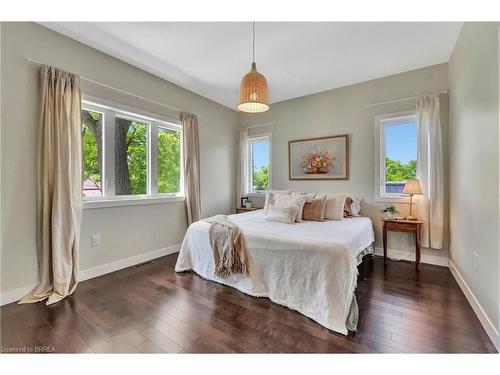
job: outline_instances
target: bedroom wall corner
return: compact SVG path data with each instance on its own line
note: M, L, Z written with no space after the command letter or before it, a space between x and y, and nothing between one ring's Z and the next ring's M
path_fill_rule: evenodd
M500 223L499 210L499 109L499 23L465 23L457 41L450 60L450 127L449 131L450 151L450 225L450 264L456 278L494 344L500 350L499 326L500 312L500 266L499 227Z

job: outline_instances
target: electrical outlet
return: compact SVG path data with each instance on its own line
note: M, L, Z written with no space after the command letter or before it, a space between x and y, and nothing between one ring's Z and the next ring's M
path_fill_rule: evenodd
M478 253L476 252L473 253L474 259L474 270L477 271L478 269Z
M101 242L101 235L99 234L95 234L91 236L91 246L94 247L100 246Z

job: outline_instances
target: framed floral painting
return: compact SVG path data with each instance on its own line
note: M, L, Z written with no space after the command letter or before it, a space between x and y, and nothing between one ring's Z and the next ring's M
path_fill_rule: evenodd
M289 141L289 180L344 180L349 178L349 164L348 135L338 135L326 137L306 139Z

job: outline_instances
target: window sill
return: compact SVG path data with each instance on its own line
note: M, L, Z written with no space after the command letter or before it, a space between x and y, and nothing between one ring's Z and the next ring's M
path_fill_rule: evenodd
M254 197L264 197L266 196L266 192L264 191L262 192L252 192L247 194L247 196Z
M375 198L375 202L382 203L409 203L410 196L383 196L381 197L377 197Z
M185 196L157 196L153 197L147 196L140 197L133 197L119 198L105 199L107 198L98 199L82 200L82 209L90 209L110 207L131 206L136 205L155 204L164 203L181 202L185 200Z

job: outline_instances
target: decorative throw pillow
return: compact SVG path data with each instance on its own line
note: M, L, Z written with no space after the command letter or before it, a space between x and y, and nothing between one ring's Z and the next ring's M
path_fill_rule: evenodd
M271 221L279 222L289 224L294 224L298 209L294 206L290 206L286 208L275 207L274 205L269 205L267 213L265 217L266 220Z
M289 195L280 194L282 195L276 195L274 201L274 207L285 208L293 206L297 208L297 212L295 221L300 222L302 221L302 213L303 209L306 199L303 195L296 193Z
M288 195L292 193L292 192L291 188L287 190L267 190L266 192L266 196L264 206L264 214L267 214L268 209L269 205L275 204L274 203L274 197L278 195Z
M348 196L352 199L351 208L351 212L352 216L360 216L361 204L362 198L357 196L351 195Z
M294 192L291 194L299 194L305 197L306 198L306 202L310 202L316 197L317 193L315 192L310 193L300 192Z
M352 217L351 205L353 201L351 197L349 196L347 196L345 200L343 212L343 216L346 217Z
M326 207L325 212L325 220L342 220L343 216L344 205L347 194L337 194L333 195L327 195Z
M314 221L324 221L325 212L327 199L326 195L324 195L314 199L310 202L306 202L303 209L303 217L302 215L303 220Z

